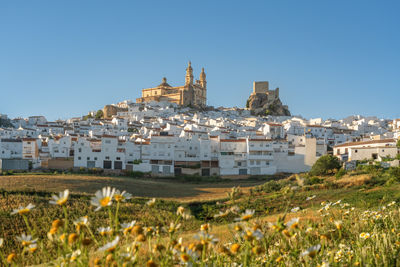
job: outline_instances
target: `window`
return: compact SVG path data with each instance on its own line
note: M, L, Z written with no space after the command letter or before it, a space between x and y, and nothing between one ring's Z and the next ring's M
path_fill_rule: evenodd
M94 157L94 160L97 160L97 157Z
M111 158L108 156L105 157L107 160Z
M30 140L28 143L27 141L27 144L31 144Z
M81 147L80 149L79 147L78 152L81 153L82 151Z
M78 157L78 160L81 160L81 157Z
M356 149L355 152L356 153L359 151Z
M116 157L116 160L120 160L120 157Z
M105 140L106 145L107 144L111 144L111 140Z
M90 160L90 157L87 157L87 160Z

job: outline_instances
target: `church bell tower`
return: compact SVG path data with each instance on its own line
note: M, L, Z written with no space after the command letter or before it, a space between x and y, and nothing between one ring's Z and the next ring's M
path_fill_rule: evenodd
M203 67L202 70L200 74L200 79L199 81L201 86L205 89L206 89L206 83L207 85L206 79L206 75Z
M188 66L186 70L185 83L185 85L193 85L194 76L193 75L193 70L191 66L191 62L189 60Z

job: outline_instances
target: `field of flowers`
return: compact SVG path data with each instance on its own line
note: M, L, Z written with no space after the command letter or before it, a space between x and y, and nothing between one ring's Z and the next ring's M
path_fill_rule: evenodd
M158 199L135 198L127 192L104 186L93 197L70 195L68 189L57 194L37 193L31 194L0 192L0 261L2 265L21 266L36 264L59 266L249 266L400 266L400 233L399 186L384 187L365 184L348 185L342 181L310 184L299 176L276 182L269 182L245 194L238 188L233 188L225 199L212 202L182 204Z

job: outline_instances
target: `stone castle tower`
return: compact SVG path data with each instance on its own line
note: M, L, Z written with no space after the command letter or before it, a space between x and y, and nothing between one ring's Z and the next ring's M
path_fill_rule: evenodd
M283 105L280 99L279 94L279 87L274 90L269 90L269 81L255 81L253 84L253 91L247 101L246 106L251 112L254 115L267 116L265 115L282 116L290 116L290 112L287 105Z
M200 75L199 80L194 81L193 69L192 68L190 60L186 69L185 82L184 86L173 87L167 83L167 79L164 77L161 84L155 87L151 88L142 89L142 97L136 99L136 103L140 103L154 101L160 102L163 101L174 103L184 106L190 106L194 107L201 108L206 106L207 94L207 88L206 75L203 67Z

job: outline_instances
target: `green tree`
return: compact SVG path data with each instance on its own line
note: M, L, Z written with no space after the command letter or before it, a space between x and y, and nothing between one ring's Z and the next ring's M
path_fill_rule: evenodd
M250 100L249 98L246 103L246 108L249 108Z
M341 164L338 158L334 156L330 155L324 155L319 158L312 167L310 171L311 176L312 175L325 175L331 173L335 169L340 169L341 165Z
M103 114L104 115L102 110L98 110L95 116L96 119L100 119L103 118Z
M397 147L400 147L400 138L397 142Z
M5 127L14 128L14 126L12 124L10 119L0 118L0 127Z
M83 116L83 120L85 121L90 118L94 118L93 117L90 112L89 114L88 112L88 115Z
M134 128L128 128L128 130L126 131L134 133L138 133L138 129Z

